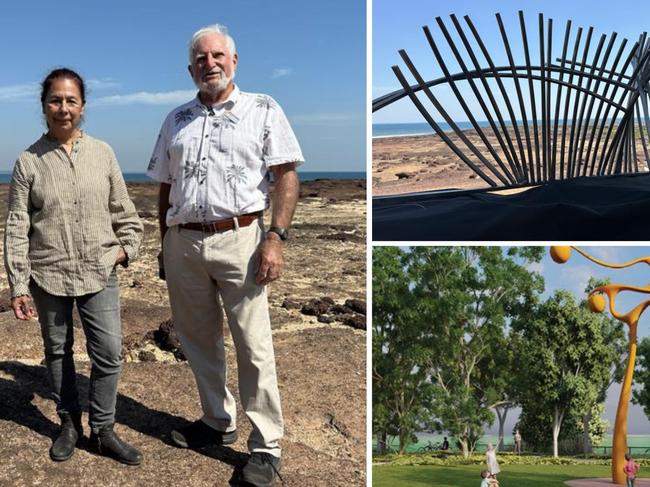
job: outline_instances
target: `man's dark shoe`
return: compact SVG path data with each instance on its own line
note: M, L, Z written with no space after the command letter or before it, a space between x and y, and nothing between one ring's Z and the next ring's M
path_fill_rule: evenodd
M101 455L110 457L122 463L129 465L138 465L142 463L143 455L135 448L129 445L119 438L113 430L113 424L101 427L97 433L93 431L90 437L90 445L92 449Z
M257 487L272 487L277 477L282 481L280 474L281 462L280 458L274 456L268 453L262 452L253 452L250 457L247 463L242 470L241 481L243 485L249 485Z
M197 420L189 425L172 431L170 436L174 445L183 448L199 448L208 445L228 445L233 443L238 439L237 431L227 432L223 432L213 429L201 420Z
M52 460L59 461L63 461L67 460L73 455L75 447L80 439L83 435L83 429L81 423L81 413L60 413L61 427L58 435L49 451Z

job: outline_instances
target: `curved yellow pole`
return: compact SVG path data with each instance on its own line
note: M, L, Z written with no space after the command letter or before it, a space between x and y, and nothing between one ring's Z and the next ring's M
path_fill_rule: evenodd
M630 332L627 367L619 399L615 421L614 430L612 456L612 479L615 484L626 485L626 476L623 470L625 463L625 455L627 452L627 424L628 412L630 400L637 345L636 338L637 322L630 325Z
M637 345L637 329L640 316L650 304L650 299L638 305L625 315L617 312L615 305L615 299L620 291L631 291L650 294L650 286L644 287L612 284L596 288L589 293L588 303L590 310L601 313L604 309L603 294L608 296L610 313L617 319L627 324L629 329L628 361L619 399L614 427L612 458L612 482L621 485L626 485L626 477L623 471L627 449L627 421L635 364ZM592 257L577 247L572 247L586 258L600 265L611 268L620 268L629 267L637 263L643 263L650 264L650 257L641 258L624 264L610 264ZM551 247L551 258L558 263L564 263L568 261L571 251L571 247Z

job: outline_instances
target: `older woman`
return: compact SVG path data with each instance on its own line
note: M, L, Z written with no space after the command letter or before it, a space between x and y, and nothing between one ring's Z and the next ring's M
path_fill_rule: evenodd
M137 255L143 228L127 190L113 151L107 144L84 133L79 129L85 106L85 86L81 77L70 69L56 69L42 81L41 101L48 131L18 157L12 177L5 237L5 262L12 295L11 303L17 319L30 320L38 315L42 333L48 373L61 422L61 428L50 450L51 459L61 461L69 459L82 435L81 416L73 357L72 309L76 303L85 334L91 365L89 409L90 443L96 452L135 466L143 461L141 453L121 440L113 431L118 380L121 368L121 331L118 282L115 267L119 264L125 265Z

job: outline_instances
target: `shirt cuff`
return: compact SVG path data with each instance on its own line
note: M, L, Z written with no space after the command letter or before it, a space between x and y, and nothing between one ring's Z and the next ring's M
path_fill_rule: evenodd
M14 298L18 296L25 295L31 295L29 288L29 284L27 283L16 283L11 286L11 297Z
M124 251L126 255L126 260L120 264L122 267L127 268L129 264L132 260L136 258L136 251L134 247L130 245L123 245L122 248Z

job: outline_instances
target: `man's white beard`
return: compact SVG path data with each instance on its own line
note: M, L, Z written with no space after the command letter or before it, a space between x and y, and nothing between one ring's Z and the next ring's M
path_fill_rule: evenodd
M196 86L199 91L210 95L215 96L219 94L226 89L234 78L235 73L233 72L231 77L226 77L222 71L222 77L216 82L209 83L201 80L194 80Z

